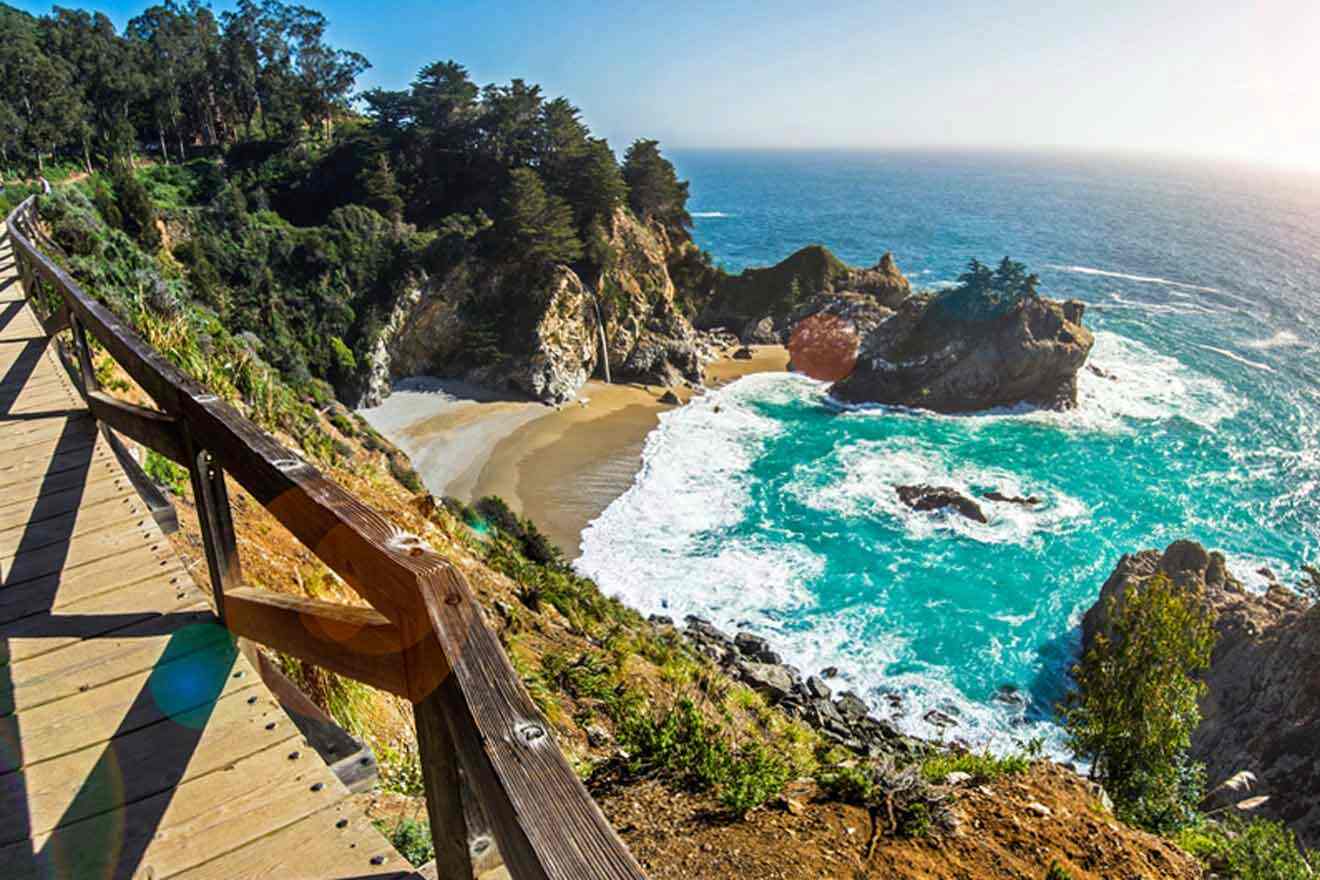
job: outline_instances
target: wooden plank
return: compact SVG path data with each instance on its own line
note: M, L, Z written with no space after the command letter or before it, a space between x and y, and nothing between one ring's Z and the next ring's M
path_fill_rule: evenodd
M27 710L150 668L160 660L175 633L187 627L209 626L193 631L217 639L228 638L228 634L216 625L214 615L200 603L187 612L154 618L102 637L81 641L59 651L43 654L8 668L0 679L0 716Z
M0 479L20 468L28 468L39 462L44 470L49 461L52 465L59 464L55 459L69 456L95 444L98 437L95 421L88 416L72 418L42 436L25 435L21 438L7 429L4 433L6 457L0 464Z
M237 635L378 688L403 696L408 694L404 672L402 648L398 629L376 611L249 588L240 588L225 593L226 624Z
M5 417L42 412L59 411L83 405L79 395L70 387L58 383L42 386L34 386L25 382L17 393L11 392L5 394L3 398L8 404L0 415Z
M293 726L267 691L250 704L246 690L216 700L207 718L197 714L183 719L169 719L79 751L26 767L21 775L31 835L37 834L112 810L169 789L189 779L194 779L288 739ZM228 660L205 671L214 678L199 685L219 691L225 677L234 674L256 678L247 662L234 652ZM11 843L22 839L23 830L0 823L0 843Z
M83 482L68 488L44 492L37 497L17 499L11 503L0 505L0 531L23 526L66 514L72 511L97 505L135 495L134 490L126 477L117 477L112 474L103 473L92 483ZM70 480L66 479L56 483L67 485ZM81 476L73 472L65 472L74 476Z
M0 422L7 438L13 437L11 448L25 447L44 442L54 445L65 433L74 433L80 430L80 426L72 426L68 423L85 422L92 430L97 426L90 413L84 410L62 412L38 419L18 419Z
M0 515L9 510L30 504L36 499L74 490L90 489L99 484L109 482L122 482L128 486L129 481L107 456L86 460L81 466L75 465L29 477L6 487L4 483L4 471L0 471Z
M92 639L145 620L185 610L195 605L202 596L192 585L183 586L184 575L180 571L174 576L160 576L123 588L99 594L83 601L64 606L56 613L39 613L5 623L0 629L0 662L6 661L12 666L49 652L59 650L86 639Z
M136 531L144 534L148 523L154 526L154 522L133 498L122 498L105 504L95 505L28 525L0 531L0 565L7 560L13 559L17 568L21 554L30 553L51 545L71 545L83 548L96 544L113 547L124 546L124 539Z
M325 843L341 834L336 824L349 808L346 804L326 813L346 796L342 787L311 749L298 747L298 758L289 759L291 739L164 793L136 802L113 814L63 826L56 831L0 849L0 875L10 880L46 880L51 877L95 877L107 880L129 880L146 872L159 880L258 842L280 827L319 813ZM283 855L290 863L302 855L289 851ZM344 877L350 873L336 870L325 877ZM106 833L109 829L122 829L121 835Z
M169 718L186 720L202 716L198 709L213 704L218 695L198 692L189 686L194 680L205 677L206 669L223 661L227 666L233 652L225 640L211 640L196 651L170 656L150 668L20 713L0 718L0 742L18 743L16 754L5 754L0 760L0 775L15 772L26 766L66 755ZM261 684L255 675L240 677L224 676L220 696L256 688ZM143 692L154 695L152 699L138 699ZM168 699L153 698L157 691Z
M12 557L0 559L0 580L7 589L21 586L27 582L109 557L127 553L140 547L164 545L166 541L155 528L152 521L149 528L145 526L128 531L117 530L110 526L71 544L53 544Z
M319 880L342 878L354 880L404 880L415 876L411 867L357 810L342 802L226 855L177 875L178 880L230 880L241 877L247 880Z
M192 587L191 580L166 543L162 542L153 548L144 544L126 551L28 580L0 587L0 624L36 613L59 609L92 596L116 590L157 577L165 577L171 585Z

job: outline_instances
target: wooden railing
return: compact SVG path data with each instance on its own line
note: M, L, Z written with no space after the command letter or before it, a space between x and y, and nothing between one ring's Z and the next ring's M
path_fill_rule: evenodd
M640 868L571 769L491 631L462 573L418 537L401 531L174 366L42 252L52 247L37 221L34 196L6 219L24 287L48 335L70 330L87 406L96 420L189 469L217 612L233 633L411 701L440 878L470 878L493 840L513 878L642 878ZM363 609L243 587L224 475L228 474L373 607ZM88 343L90 334L159 406L150 410L114 398L99 390Z

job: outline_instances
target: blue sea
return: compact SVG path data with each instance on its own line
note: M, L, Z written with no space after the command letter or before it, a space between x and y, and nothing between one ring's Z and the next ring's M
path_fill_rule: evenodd
M776 262L803 245L820 242L854 265L871 265L888 249L917 288L949 286L972 256L988 262L1009 254L1039 273L1046 296L1081 299L1097 341L1090 360L1116 379L1082 372L1079 408L1062 414L1021 408L961 416L839 407L821 383L789 373L748 377L661 417L634 485L584 531L579 569L644 612L705 615L722 627L764 634L806 674L837 665L841 680L906 731L1003 749L1040 736L1059 754L1064 743L1054 713L1079 650L1079 621L1121 555L1189 536L1226 553L1232 571L1253 589L1265 589L1264 566L1291 585L1320 546L1320 179L1226 166L1086 157L965 153L690 152L674 158L691 187L696 240L730 270ZM908 510L897 501L896 485L945 484L975 495L992 490L1044 499L1036 508L984 501L989 523ZM934 708L958 720L943 731L923 717Z

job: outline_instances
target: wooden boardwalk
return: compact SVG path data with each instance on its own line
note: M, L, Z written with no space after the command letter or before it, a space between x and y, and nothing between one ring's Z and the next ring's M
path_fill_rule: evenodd
M22 295L7 238L0 242L0 878L31 878L384 878L416 876L385 839L350 804L348 791L303 739L177 559L100 432Z

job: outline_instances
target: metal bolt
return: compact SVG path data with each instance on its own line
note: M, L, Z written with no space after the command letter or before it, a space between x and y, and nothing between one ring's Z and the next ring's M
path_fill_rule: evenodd
M248 705L253 705L257 702L258 698L256 695L251 695L247 700Z
M335 827L341 829L345 828L348 824L348 819L344 818L341 818L336 822Z
M324 784L321 782L315 782L311 787L311 791L315 792L319 792L324 788Z
M276 726L276 721L272 721L267 723L265 729L268 730L274 730Z
M538 740L545 736L545 730L541 725L534 723L526 723L516 727L516 732L524 741L529 744Z

